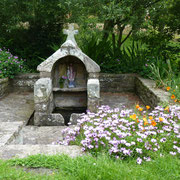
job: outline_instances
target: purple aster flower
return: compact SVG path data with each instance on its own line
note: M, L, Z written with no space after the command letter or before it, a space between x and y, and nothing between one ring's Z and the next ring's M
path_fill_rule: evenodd
M142 160L139 156L137 159L137 164L141 164L142 162Z
M162 138L161 140L160 138L160 142L166 142L166 138Z
M170 154L174 156L176 155L176 152L172 152L171 150Z
M136 148L136 152L140 154L142 154L142 149L138 148Z
M158 141L155 139L151 139L151 142L156 143Z

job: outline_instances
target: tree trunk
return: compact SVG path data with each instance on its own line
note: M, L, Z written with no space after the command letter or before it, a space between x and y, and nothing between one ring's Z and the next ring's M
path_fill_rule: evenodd
M111 31L113 34L114 22L111 20L105 20L104 25L104 29L103 27L104 33L103 31L104 35L103 33L103 39L105 40L109 39L108 38Z
M117 44L119 48L121 47L122 43L122 38L123 32L125 28L125 25L121 26L122 25L118 25L119 35Z

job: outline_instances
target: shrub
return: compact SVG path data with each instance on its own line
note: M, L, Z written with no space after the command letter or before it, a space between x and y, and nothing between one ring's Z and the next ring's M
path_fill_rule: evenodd
M13 78L15 74L19 73L17 72L21 72L25 71L23 69L24 66L23 65L24 61L23 60L18 58L17 56L13 56L10 52L4 49L5 50L0 49L0 78L7 78L5 77Z
M145 110L137 105L137 112L135 113L131 110L119 110L118 108L112 109L108 106L103 106L99 107L98 112L94 113L89 112L81 117L78 121L78 126L74 129L68 128L63 131L66 135L63 141L57 143L66 145L71 144L79 144L83 146L82 150L91 152L92 154L96 154L100 152L106 151L112 156L118 158L125 159L132 158L136 158L139 165L143 161L149 161L153 158L158 154L163 155L164 153L168 153L179 156L180 154L180 107L174 106L164 108L159 106L155 108L152 112L148 114ZM148 109L151 107L147 106L145 107Z

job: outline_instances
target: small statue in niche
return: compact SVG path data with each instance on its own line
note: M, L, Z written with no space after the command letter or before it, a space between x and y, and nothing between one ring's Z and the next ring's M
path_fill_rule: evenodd
M68 87L70 88L74 88L75 86L75 76L76 74L73 68L73 66L71 63L67 68L67 77L69 81Z

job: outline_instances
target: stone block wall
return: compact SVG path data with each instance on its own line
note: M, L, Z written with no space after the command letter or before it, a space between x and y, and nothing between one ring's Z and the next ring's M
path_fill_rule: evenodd
M159 103L164 102L169 102L169 93L157 88L155 88L155 82L151 80L142 78L140 77L135 74L112 74L100 73L100 91L103 92L135 92L141 99L145 105L149 105L153 107L157 106ZM4 79L0 79L0 99L10 91L10 86L12 90L33 91L35 82L40 78L39 73L33 73L28 74L22 74L18 75L12 80L8 81L7 77Z
M114 74L100 73L100 82L101 92L134 92L135 86L135 79L137 75L135 74Z
M101 92L134 92L135 86L135 77L138 75L134 74L114 74L100 73L100 88ZM14 79L12 81L11 79L11 84L13 88L13 89L25 91L33 91L35 82L40 78L40 77L39 73L29 73L27 74L22 74L16 75Z
M8 94L10 88L9 87L10 83L9 85L9 81L8 78L3 78L5 79L0 79L0 98L1 98L7 94Z
M36 81L40 78L39 75L39 73L30 73L26 74L20 74L15 76L13 80L12 79L10 83L11 83L12 90L19 91L17 90L24 91L33 91L34 89L34 85Z
M153 80L141 78L142 77L136 77L135 80L135 91L136 93L140 98L144 104L144 105L148 105L152 107L153 108L159 105L160 103L169 102L169 93L161 89L155 88L155 82Z

